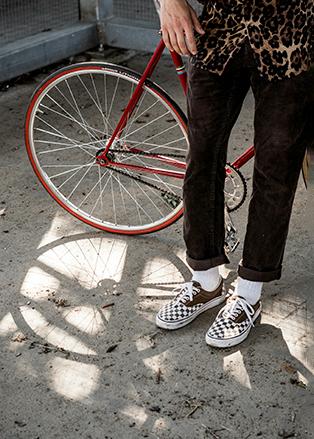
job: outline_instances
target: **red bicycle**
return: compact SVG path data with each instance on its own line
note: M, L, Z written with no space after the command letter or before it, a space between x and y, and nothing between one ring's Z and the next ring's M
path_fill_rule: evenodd
M34 93L26 115L25 138L28 154L35 173L49 194L65 209L77 218L93 227L110 232L124 234L143 234L158 231L177 221L183 215L182 185L186 166L185 159L188 145L186 116L174 100L157 84L150 79L165 48L165 44L161 39L142 74L125 67L104 62L90 62L75 64L56 71L41 84ZM226 251L233 251L238 243L236 231L229 214L241 206L247 194L246 182L239 169L254 156L254 147L251 146L233 162L226 165L225 203L226 219ZM185 66L181 56L173 51L171 54L184 94L187 86Z

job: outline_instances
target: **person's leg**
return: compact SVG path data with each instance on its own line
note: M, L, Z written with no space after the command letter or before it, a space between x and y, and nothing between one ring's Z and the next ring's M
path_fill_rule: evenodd
M313 71L309 71L294 78L273 82L267 82L255 73L252 79L252 86L256 101L254 126L255 130L255 157L253 179L253 188L249 206L248 220L243 251L243 256L238 267L238 274L244 279L263 282L280 279L284 252L294 198L306 147L313 142L314 131L310 121L314 110L314 101L313 97L314 81Z
M310 120L314 112L314 101L313 97L314 83L313 71L301 74L297 77L276 82L266 82L253 68L252 86L255 97L255 155L253 179L253 188L250 201L247 228L244 242L243 255L238 267L238 277L235 292L230 296L206 334L206 341L210 346L227 347L233 346L245 340L261 311L261 287L263 282L280 278L284 251L295 193L305 152L306 146L313 143L314 131Z
M243 68L242 62L244 51L239 51L238 56L229 63L227 71L220 77L205 70L195 68L189 62L188 67L188 91L187 95L188 113L188 125L189 147L187 157L187 168L183 188L184 212L183 231L186 244L186 252L187 262L192 270L192 280L181 285L174 298L160 309L156 316L156 326L166 329L178 329L190 323L201 313L222 303L226 298L226 293L221 276L219 276L218 265L229 262L224 250L224 239L225 235L224 220L224 191L227 145L231 130L237 118L250 84L248 71Z
M243 53L242 49L229 64L226 71L222 76L197 68L188 63L188 80L187 103L189 149L186 160L187 166L183 187L184 212L183 225L183 234L186 246L186 261L193 271L207 270L213 267L230 262L224 251L225 230L224 225L224 198L225 168L228 142L230 134L239 114L244 99L249 88L249 75L242 63Z

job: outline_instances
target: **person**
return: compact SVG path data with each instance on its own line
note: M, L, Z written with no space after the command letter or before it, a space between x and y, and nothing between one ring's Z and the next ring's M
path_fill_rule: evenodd
M206 341L209 345L222 348L236 345L246 339L261 311L261 299L263 284L281 278L283 259L292 208L298 181L307 146L313 143L313 127L311 123L314 107L314 75L311 67L313 39L313 0L205 0L199 17L186 0L161 0L160 20L163 40L168 49L187 56L187 107L189 148L186 157L187 167L183 185L183 231L186 248L186 260L192 272L191 280L182 284L174 298L160 309L156 316L156 325L165 329L178 329L190 323L203 312L220 304L224 304L206 333ZM247 223L242 256L238 264L235 288L231 295L227 292L218 266L230 262L224 250L224 189L227 148L230 133L238 117L245 97L251 86L255 101L254 124L254 144L255 150L252 193L250 198Z

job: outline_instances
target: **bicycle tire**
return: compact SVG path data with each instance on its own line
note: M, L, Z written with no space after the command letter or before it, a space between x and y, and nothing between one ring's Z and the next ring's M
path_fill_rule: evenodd
M113 233L124 234L143 234L155 232L169 226L179 219L183 213L183 205L182 200L168 216L145 226L122 227L105 222L100 221L83 214L64 197L58 191L51 182L48 177L46 172L41 168L35 148L34 143L34 122L36 114L43 99L54 86L71 77L71 75L77 72L84 74L92 72L101 73L108 72L112 77L116 75L118 78L133 82L133 84L137 84L141 77L140 74L131 69L110 63L89 62L85 63L80 63L65 67L53 73L40 84L33 94L26 114L25 131L25 141L28 155L33 168L42 185L58 204L78 219L96 228ZM150 93L164 105L176 119L180 129L186 137L187 124L186 117L184 113L173 99L157 84L150 80L145 80L144 89Z

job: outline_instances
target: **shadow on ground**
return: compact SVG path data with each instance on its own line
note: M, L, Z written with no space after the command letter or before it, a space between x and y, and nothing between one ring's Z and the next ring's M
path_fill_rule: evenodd
M298 190L285 257L285 265L282 280L265 285L263 316L247 340L236 348L221 350L209 348L205 343L205 332L213 320L218 309L205 313L187 328L172 333L157 329L154 323L155 313L170 296L172 289L191 276L185 261L181 221L163 231L149 236L125 237L92 231L62 211L41 188L33 175L24 150L22 135L24 111L35 86L42 76L38 74L0 94L1 114L1 236L1 294L0 298L1 388L0 432L4 438L146 438L266 438L289 437L310 438L313 427L311 416L313 408L313 280L309 231L304 226L305 189L301 184ZM230 155L239 154L240 148L232 145L249 144L252 135L251 128L252 98L249 94L230 143ZM167 57L156 79L165 82L175 96L177 90L176 79ZM241 245L231 259L231 264L220 268L227 285L231 289L241 251ZM127 61L131 68L142 71L147 59L147 55L139 55ZM245 228L247 202L235 220L242 236Z

